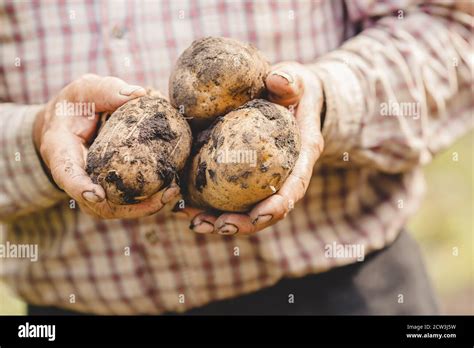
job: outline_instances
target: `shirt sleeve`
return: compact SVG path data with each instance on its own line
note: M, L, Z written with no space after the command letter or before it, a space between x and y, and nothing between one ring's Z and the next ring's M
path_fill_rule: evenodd
M379 2L351 0L347 2L348 12L352 21L359 24L361 32L337 49L320 58L309 67L322 79L326 102L326 112L323 130L325 149L320 161L332 166L368 166L384 172L393 173L403 172L415 166L428 163L433 155L449 145L457 138L473 127L473 76L471 64L473 60L472 31L473 18L468 12L432 3L410 6L407 1L402 1L406 6L401 10L387 2Z
M0 107L0 142L1 146L0 161L0 221L7 221L51 206L67 196L52 183L44 171L33 142L33 123L36 115L42 106L38 105L30 106L2 103Z

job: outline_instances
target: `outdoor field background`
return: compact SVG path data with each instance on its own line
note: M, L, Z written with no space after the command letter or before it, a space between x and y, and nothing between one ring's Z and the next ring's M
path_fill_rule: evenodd
M442 314L474 314L474 232L473 228L474 166L473 156L474 140L474 133L471 132L435 158L425 169L427 181L427 194L424 202L418 214L409 222L408 229L420 243L428 269L440 300ZM0 283L0 314L25 314L25 304L12 297L4 286ZM457 152L458 161L452 161ZM458 255L454 255L457 249Z

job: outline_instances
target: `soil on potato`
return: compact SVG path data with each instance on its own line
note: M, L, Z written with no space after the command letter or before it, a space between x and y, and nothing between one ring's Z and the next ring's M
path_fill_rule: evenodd
M207 84L211 81L214 85L219 86L221 81L228 75L229 64L229 53L220 49L223 43L221 38L210 37L194 42L190 51L190 54L183 54L181 62L182 66L188 68L192 71L197 73L197 77L202 83ZM230 60L232 63L249 70L250 68L250 62L241 55L236 55L231 58L239 61L234 63L234 60ZM254 55L256 49L251 46L242 45L240 46L250 56ZM233 95L240 93L238 89L242 90L242 85L234 87ZM216 64L215 61L219 61L223 64ZM201 64L196 64L197 61ZM208 62L211 64L206 64Z
M138 141L141 143L148 143L153 140L160 139L166 141L170 141L176 138L176 133L171 130L168 120L167 120L164 112L158 112L153 116L145 121L140 125L139 130Z
M121 195L121 201L125 204L131 204L140 202L135 198L145 196L144 188L156 180L155 175L150 176L150 169L161 179L161 187L167 187L178 175L178 171L176 158L172 156L172 152L178 145L180 135L173 131L170 125L170 118L178 113L165 99L155 97L146 96L133 103L128 103L119 108L109 119L110 124L104 136L99 135L91 146L87 159L86 172L91 176L93 183L100 184L102 180L113 186ZM118 170L114 170L112 162L121 166L137 166L139 171L135 172L134 183L130 185L130 176L127 185ZM122 153L132 152L134 157L128 164L118 160ZM117 124L121 124L121 128L114 135L112 130ZM173 156L183 156L177 153ZM190 130L188 135L191 139ZM183 132L187 131L183 127Z
M242 110L254 108L258 109L262 115L266 117L268 120L277 122L277 127L283 129L287 126L285 121L281 118L280 113L276 106L272 103L262 99L255 99L236 109L237 110ZM283 151L289 152L288 161L280 165L283 169L287 170L293 167L299 154L299 150L294 137L290 137L283 132L273 137L275 146ZM219 136L217 141L217 134L213 133L213 146L215 148L224 142L224 138ZM245 133L242 137L242 142L249 144L253 141L248 138L252 135ZM268 172L268 168L264 163L260 163L259 170L263 173ZM227 180L232 181L236 179L232 177L228 177ZM236 135L230 132L230 136L234 136Z
M198 168L195 181L195 184L198 191L202 192L203 188L207 185L206 171L207 167L207 164L204 160L203 162L199 162Z
M256 123L249 127L249 132L242 132L236 123L231 123L218 129L219 124L226 121L226 116L218 117L209 128L199 133L192 151L192 157L197 160L195 168L189 171L187 181L192 180L195 190L203 194L209 184L212 190L216 189L220 180L237 185L242 189L252 189L253 185L263 190L267 189L269 186L278 187L292 169L299 154L299 137L289 131L288 118L283 116L280 109L274 104L262 99L257 99L248 102L235 110L241 112L241 119ZM274 149L287 155L281 157L281 161L277 168L275 163L271 165L260 160L255 169L230 170L224 169L215 171L213 164L216 159L206 153L216 153L226 143L233 147L240 142L254 149L259 148L260 134L265 134L268 140L273 143ZM268 122L261 122L249 115L256 109ZM255 175L267 177L269 181L262 185L252 180ZM207 150L201 151L205 144ZM253 184L249 185L249 178Z
M178 61L170 83L170 94L172 103L177 107L183 107L187 116L206 119L205 114L212 115L211 119L217 116L226 114L245 102L261 95L264 90L264 81L266 74L266 62L261 54L254 46L228 38L208 37L193 42L191 46L183 52ZM208 97L205 103L201 100L206 93L215 92L215 87L221 87L221 91ZM220 105L227 98L229 102L226 107ZM242 103L235 103L246 96ZM203 125L208 126L210 121Z

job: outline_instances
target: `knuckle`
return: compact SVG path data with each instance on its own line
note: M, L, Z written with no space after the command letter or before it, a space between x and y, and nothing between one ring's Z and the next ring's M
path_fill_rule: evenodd
M285 218L288 211L285 205L282 204L282 205L277 208L272 215L273 215L273 219L272 220L276 221L280 221L284 219Z
M110 76L106 76L101 79L99 87L100 86L101 88L105 88L109 89L114 86L123 84L123 81L120 79L116 77Z
M318 142L315 140L309 140L306 144L306 146L308 154L312 157L316 156L318 152L319 146Z
M307 180L304 178L298 175L294 174L292 174L296 181L298 186L305 192L308 185Z
M97 80L101 78L98 75L90 73L86 73L86 74L81 75L81 77L77 80L76 81L88 83L97 81Z
M105 109L110 110L112 111L116 109L117 107L114 103L110 98L103 98L103 104L105 108Z
M280 211L273 215L273 219L272 220L276 222L276 221L280 221L284 219L285 218L287 213L283 211Z
M87 73L82 75L78 78L70 83L65 89L65 93L62 94L69 96L70 98L75 96L82 89L86 86L90 86L96 84L99 79L100 81L100 77L97 75L89 73Z

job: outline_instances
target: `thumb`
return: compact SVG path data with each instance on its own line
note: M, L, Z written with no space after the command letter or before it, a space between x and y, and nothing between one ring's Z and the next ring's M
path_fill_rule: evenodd
M291 105L297 105L303 93L304 89L303 78L289 65L286 66L276 66L267 76L266 81L266 85L268 92L268 99L273 102L287 107Z
M92 74L87 74L77 80L68 86L66 94L67 98L72 101L84 101L93 102L95 106L95 112L115 111L119 107L129 100L146 95L146 91L142 86L130 85L124 81L118 78L109 76L103 77Z

